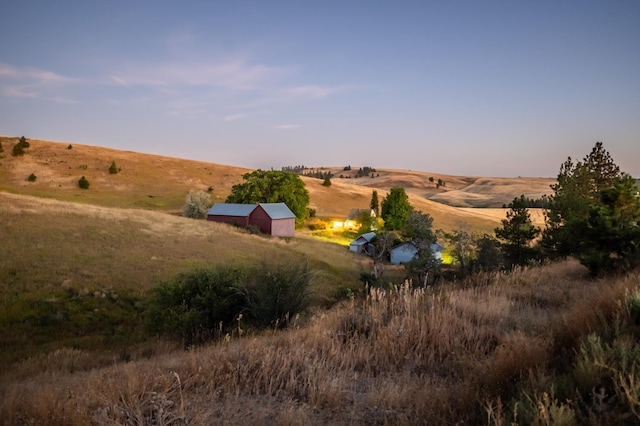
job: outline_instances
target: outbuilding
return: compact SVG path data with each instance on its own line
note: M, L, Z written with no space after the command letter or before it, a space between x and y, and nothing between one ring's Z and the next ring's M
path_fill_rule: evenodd
M222 223L232 224L243 227L255 226L263 233L274 236L285 237L289 237L294 236L295 230L295 216L285 203L234 204L232 203L217 203L208 211L207 220Z
M374 248L372 242L373 238L377 235L375 232L370 232L361 235L351 242L349 246L350 251L358 253L365 253L371 255L373 255Z
M417 256L418 252L418 248L411 242L407 242L394 246L390 251L390 264L401 264L409 262ZM437 243L433 243L429 246L435 259L440 262L442 261L442 254L443 246Z

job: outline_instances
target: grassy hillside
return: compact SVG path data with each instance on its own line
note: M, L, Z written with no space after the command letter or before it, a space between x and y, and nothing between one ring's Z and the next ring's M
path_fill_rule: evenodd
M606 280L590 281L584 268L575 262L564 263L497 276L479 276L476 280L427 291L404 288L388 292L373 291L367 299L357 299L329 312L322 312L286 331L265 333L249 338L238 338L237 332L217 344L188 351L164 352L153 357L115 364L78 349L66 348L27 360L6 374L0 392L0 417L5 424L83 425L88 424L252 424L256 425L351 424L635 424L639 421L637 376L640 359L637 323L628 308L630 300L640 300L637 278L632 276Z
M242 182L242 176L248 169L236 167L77 144L60 143L29 139L31 146L24 156L14 157L9 153L17 138L0 137L5 152L0 157L0 191L120 208L139 208L173 212L178 212L188 191L192 189L211 190L213 202L223 201L229 193L233 185ZM492 232L506 213L504 209L457 209L449 205L456 205L466 207L500 207L523 193L530 197L538 197L547 189L550 180L528 178L508 179L461 177L400 170L377 170L376 177L332 179L332 187L323 187L321 179L303 178L310 193L310 206L322 217L343 219L352 208L368 207L373 189L378 190L381 199L392 186L405 187L413 206L432 215L436 228L448 230L456 228L463 222L480 232ZM84 175L91 184L89 191L77 188L77 180ZM113 160L121 170L118 174L109 174L108 169ZM340 168L325 168L338 176L347 174ZM438 178L446 182L445 187L435 188ZM31 173L37 177L35 183L26 180Z
M150 289L160 281L172 278L199 265L282 263L305 257L313 270L320 271L314 282L313 297L315 304L327 304L340 289L360 287L358 279L363 258L356 256L344 247L314 240L303 236L288 240L266 238L249 234L225 225L188 219L159 212L136 209L118 209L0 192L0 328L0 371L8 366L7 362L32 353L64 346L83 348L111 348L129 345L144 338L140 316Z
M232 186L242 180L242 175L250 170L242 168L112 149L85 145L43 141L29 139L30 147L25 155L16 157L11 155L11 146L17 142L17 138L0 137L4 150L4 158L0 159L0 191L113 207L136 208L175 211L179 210L189 190L194 189L206 190L213 186L212 201L224 201ZM89 190L80 190L76 182L84 175L90 182ZM109 168L113 160L121 170L116 174L109 174ZM35 182L28 182L27 177L33 173L37 178Z

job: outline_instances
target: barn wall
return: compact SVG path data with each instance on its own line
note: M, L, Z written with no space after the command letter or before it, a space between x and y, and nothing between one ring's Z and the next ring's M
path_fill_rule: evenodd
M283 219L273 220L271 223L271 235L275 236L284 237L290 237L294 236L295 230L295 221L294 217L289 219Z
M208 215L207 218L208 221L212 221L220 223L232 224L244 227L247 227L249 224L249 217L232 216L216 215Z
M249 222L250 224L258 227L262 233L272 235L272 220L261 206L259 206L249 215Z

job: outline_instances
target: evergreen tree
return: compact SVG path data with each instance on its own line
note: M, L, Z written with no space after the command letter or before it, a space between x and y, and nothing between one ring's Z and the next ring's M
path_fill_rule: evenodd
M529 212L526 206L526 201L522 195L520 198L516 197L509 205L510 210L507 213L507 218L502 221L502 227L495 229L496 236L503 241L502 246L506 261L509 267L517 266L523 266L530 262L535 256L536 250L530 246L532 242L540 232L540 229L534 226L531 220Z
M88 189L90 185L89 181L87 180L85 176L83 176L78 180L78 184L79 188L84 189Z
M326 187L330 187L331 185L331 179L328 177L327 176L324 180L322 185Z
M546 216L547 227L543 234L542 245L551 256L574 256L587 266L594 275L613 270L629 270L640 262L640 229L640 201L634 179L619 169L608 152L604 148L602 142L597 142L591 152L583 160L574 163L570 157L561 165L557 184L552 185L553 194L549 198L549 204Z
M109 173L112 174L117 174L119 171L119 169L116 164L113 160L109 168Z
M378 198L378 194L377 190L373 190L371 199L370 203L370 207L375 213L376 217L378 217L380 212L379 211L379 207L380 209Z

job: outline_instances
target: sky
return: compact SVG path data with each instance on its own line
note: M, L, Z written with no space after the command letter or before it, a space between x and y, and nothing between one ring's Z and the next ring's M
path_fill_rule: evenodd
M541 0L361 1L133 1L52 1L4 0L0 6L0 134L99 146L252 168L275 169L290 165L321 166L355 165L471 176L555 177L566 157L581 160L600 140L622 170L640 178L640 1Z

